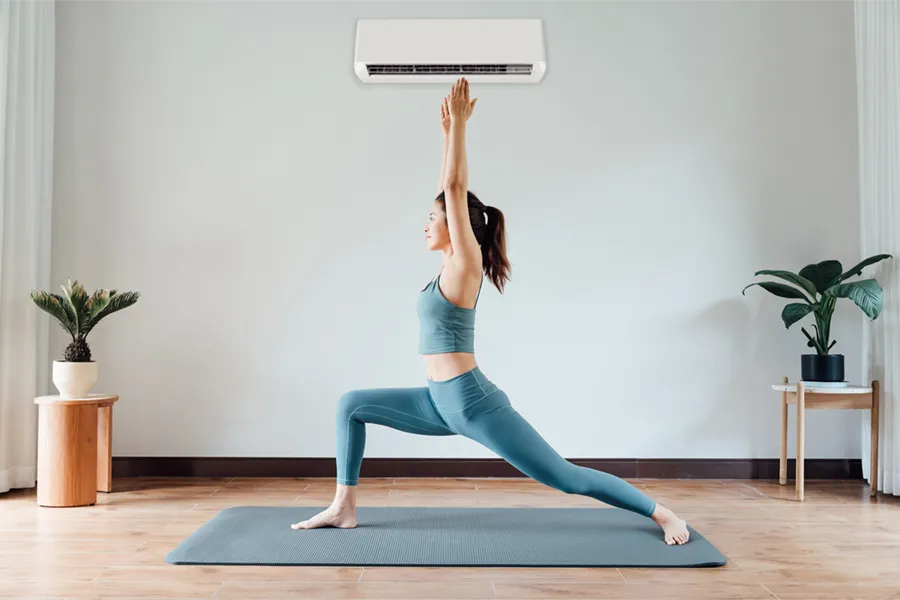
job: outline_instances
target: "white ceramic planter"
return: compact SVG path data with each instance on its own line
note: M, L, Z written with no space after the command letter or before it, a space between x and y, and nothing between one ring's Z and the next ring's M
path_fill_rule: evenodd
M53 361L52 381L59 392L61 398L74 399L86 397L98 379L98 362L77 362Z

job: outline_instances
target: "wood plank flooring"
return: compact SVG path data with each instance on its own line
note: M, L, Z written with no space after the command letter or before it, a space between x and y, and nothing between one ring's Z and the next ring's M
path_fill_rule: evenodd
M882 496L870 500L867 486L860 482L807 482L805 503L793 502L793 485L782 487L771 481L633 480L636 485L683 516L731 559L729 565L719 569L685 569L248 567L170 566L163 556L220 510L234 505L278 505L327 506L333 495L334 479L204 479L148 478L114 480L113 494L100 494L97 506L71 509L38 508L33 490L0 494L0 599L105 599L326 600L349 599L383 600L656 599L900 599L900 499ZM373 506L597 506L593 499L566 495L523 478L519 479L363 479L358 504Z

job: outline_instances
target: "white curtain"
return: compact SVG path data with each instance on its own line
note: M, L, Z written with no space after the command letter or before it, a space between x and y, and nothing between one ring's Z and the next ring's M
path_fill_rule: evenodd
M866 353L865 369L869 379L879 379L881 387L880 436L878 488L887 494L900 495L900 277L897 272L900 267L900 1L857 0L855 4L855 14L862 252L864 257L880 253L889 253L895 257L868 271L867 275L877 278L884 289L884 310L876 321L867 321L865 333ZM866 414L863 441L864 476L871 481L869 470L869 428Z
M53 1L0 1L0 493L15 488L34 487L36 478L37 422L34 396L45 391L47 378L47 319L39 319L38 310L27 295L31 289L49 289L50 214L52 179L55 41L55 17Z

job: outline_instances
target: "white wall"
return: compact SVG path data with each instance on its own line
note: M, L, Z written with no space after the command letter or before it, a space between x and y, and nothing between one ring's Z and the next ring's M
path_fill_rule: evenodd
M780 399L768 387L785 373L797 378L804 345L800 330L785 331L778 318L783 303L756 288L745 297L739 293L759 268L792 268L828 258L855 263L859 254L852 4L848 3L566 3L245 3L77 2L59 4L53 279L142 291L140 304L107 320L94 333L92 348L102 367L98 389L120 393L113 452L130 456L334 456L334 403L345 389L426 384L416 348L415 296L437 269L438 256L426 252L422 232L436 184L440 155L438 108L442 86L363 86L351 72L355 21L360 17L521 16L545 18L549 67L541 86L476 86L479 103L470 128L471 186L507 214L513 279L505 296L487 287L480 304L476 341L480 366L554 446L566 457L777 457ZM424 438L370 426L367 457L492 457L492 453L463 438ZM807 427L811 457L859 457L858 415L812 413ZM854 305L840 305L834 331L853 379L860 373L861 315ZM51 349L59 354L65 341L57 335Z

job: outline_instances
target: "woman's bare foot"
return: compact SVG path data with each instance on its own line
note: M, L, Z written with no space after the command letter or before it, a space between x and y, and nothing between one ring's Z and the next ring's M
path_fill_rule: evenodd
M665 542L669 545L681 545L687 543L689 539L689 531L685 521L677 517L674 512L658 504L651 518L658 525L663 529Z
M329 508L309 519L291 525L292 529L296 530L301 529L311 529L323 527L352 528L356 527L357 523L355 507L347 506L341 506L332 504Z
M356 509L356 500L357 486L352 486L337 484L335 498L330 506L325 510L311 518L291 525L292 529L311 529L323 527L352 528L357 526Z

